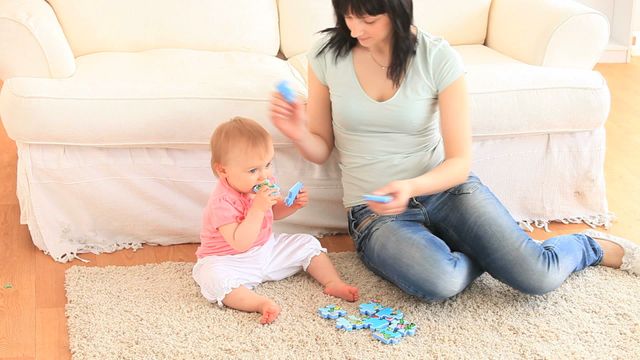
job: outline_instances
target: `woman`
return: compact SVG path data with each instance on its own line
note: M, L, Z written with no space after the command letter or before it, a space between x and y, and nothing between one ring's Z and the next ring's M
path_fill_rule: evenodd
M326 161L335 146L340 156L345 206L348 210L349 230L361 259L370 269L410 294L433 301L446 299L459 293L485 271L505 283L527 294L542 294L557 288L571 273L592 265L611 266L640 274L640 246L629 241L594 231L551 238L542 244L531 239L517 224L492 192L470 171L471 155L471 133L468 109L468 98L462 61L448 43L413 26L412 0L332 0L337 20L336 26L322 31L326 36L309 51L309 96L306 111L300 102L288 103L275 93L271 105L271 120L279 130L293 141L306 160L320 164ZM361 196L368 193L393 197L389 203L366 202Z

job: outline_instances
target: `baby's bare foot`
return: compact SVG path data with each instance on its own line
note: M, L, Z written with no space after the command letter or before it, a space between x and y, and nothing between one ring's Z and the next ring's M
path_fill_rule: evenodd
M333 296L343 299L347 301L352 302L359 300L359 292L358 288L348 285L341 281L335 281L327 284L324 290L324 293Z
M260 321L261 324L269 324L273 322L277 317L280 313L281 309L277 304L270 300L266 300L262 305L259 312L262 314Z

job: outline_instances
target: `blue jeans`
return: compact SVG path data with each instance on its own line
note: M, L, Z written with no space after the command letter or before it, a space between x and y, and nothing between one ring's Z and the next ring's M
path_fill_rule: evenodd
M364 204L349 208L349 233L354 241L359 256L365 265L375 273L390 281L409 294L431 301L440 301L458 294L485 271L504 283L527 294L543 294L559 287L570 274L591 265L598 265L602 259L603 252L599 244L589 237L581 234L563 235L549 239L542 244L535 242L521 229L498 199L476 176L470 175L466 182L443 192L431 195L420 196L410 199L407 210L402 214L390 216L380 216L374 213Z

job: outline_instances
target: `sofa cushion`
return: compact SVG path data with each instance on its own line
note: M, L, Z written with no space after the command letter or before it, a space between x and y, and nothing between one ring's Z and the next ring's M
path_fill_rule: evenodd
M281 135L267 122L269 97L279 80L288 80L299 95L305 96L306 88L298 72L284 60L272 56L235 52L215 52L173 49L166 49L134 53L99 53L77 58L77 71L72 77L64 79L14 78L5 81L0 98L0 116L10 137L20 142L62 144L127 146L208 144L210 133L219 123L233 116L247 116L261 121L276 137Z
M453 45L466 44L483 44L485 40L491 0L451 0L447 1L435 0L414 1L414 23L422 29L445 38ZM288 58L304 53L308 50L313 41L314 34L318 31L335 25L334 14L330 0L301 1L297 0L279 0L278 5L280 20L281 49L284 55Z
M473 136L511 136L523 134L543 134L594 130L602 126L606 120L610 106L610 95L606 82L600 73L589 70L541 67L518 63L466 65L468 88L470 95L470 108Z
M288 79L300 97L306 95L304 81L292 64L301 69L307 64L301 61L291 63L274 57L244 53L217 53L201 51L166 49L135 53L99 53L78 58L78 70L72 78L64 79L13 78L5 82L0 99L0 110L9 136L21 142L86 145L138 146L178 146L208 143L210 133L217 124L233 116L242 115L257 119L272 133L276 143L289 143L268 121L268 100L277 80ZM592 130L602 125L609 111L609 91L600 73L587 70L539 67L508 60L495 51L479 46L464 46L460 51L466 64L474 136L500 136Z
M465 65L493 64L522 63L510 57L500 53L484 45L458 45L453 47L462 57Z
M179 48L216 51L242 51L276 55L279 47L278 14L275 0L233 0L233 6L226 0L158 0L152 1L140 0L115 1L111 0L47 0L54 10L73 51L76 57L92 53L110 51L140 51L158 48ZM260 29L255 32L248 29Z
M535 65L592 69L604 51L610 37L610 25L606 15L584 4L608 3L610 9L616 8L616 14L611 14L614 18L631 16L613 5L614 1L597 1L593 0L571 1L547 0L493 0L492 3L485 45L502 52L511 57L520 61ZM613 38L625 39L626 35L618 35L619 28L614 30Z

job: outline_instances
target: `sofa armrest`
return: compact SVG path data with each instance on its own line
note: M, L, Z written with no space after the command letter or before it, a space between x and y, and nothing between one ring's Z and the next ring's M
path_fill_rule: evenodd
M76 67L74 57L69 44L55 15L48 3L42 0L1 0L0 5L0 50L0 79L6 79L17 76L62 78L73 74Z
M308 53L304 52L286 60L299 74L301 78L305 85L308 84L308 63L307 54Z
M610 32L608 19L601 13L582 4L569 0L493 0L489 16L486 46L522 62L534 65L591 69L596 64L608 42Z

